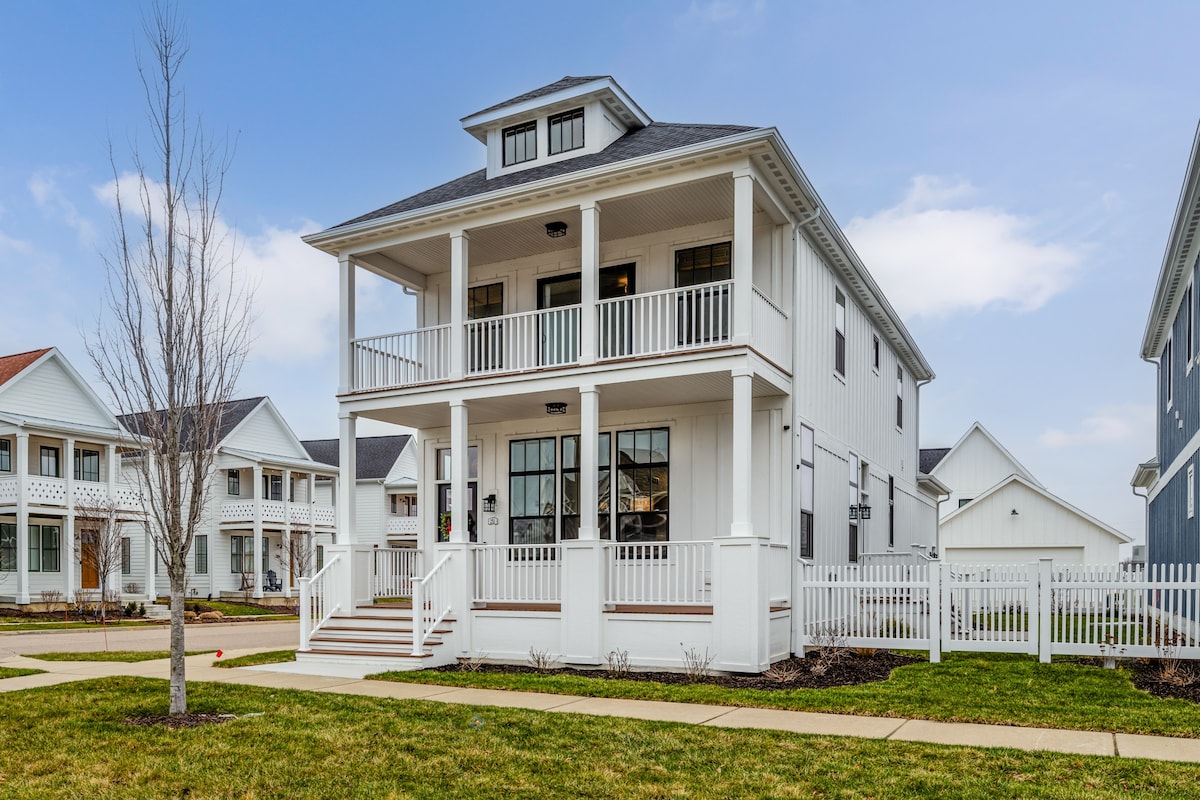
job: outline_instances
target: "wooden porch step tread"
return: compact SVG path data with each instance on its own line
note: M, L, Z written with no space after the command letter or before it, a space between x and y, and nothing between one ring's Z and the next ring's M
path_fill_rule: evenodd
M385 646L402 647L406 646L411 647L412 643L411 637L407 638L389 639L382 640L374 639L331 637L314 637L309 642L321 645L363 645L372 647ZM425 644L436 645L442 642L429 640Z
M351 650L343 650L316 648L301 652L307 655L326 655L349 656L368 659L373 657L378 658L429 658L433 656L432 651L426 650L419 656L415 656L410 652L373 651Z
M312 635L318 635L327 631L331 633L356 632L404 633L412 633L412 625L393 627L349 626L332 625L327 624L319 631ZM444 627L439 627L428 632L444 634L452 632L452 628Z
M344 620L355 619L364 619L390 621L406 621L411 622L413 615L387 615L366 614L353 616L335 615L330 619L340 619ZM447 622L455 622L455 616L448 616L442 621ZM360 606L359 609L368 609L373 608L372 606Z
M488 602L473 609L474 610L509 611L540 611L561 612L561 603L513 602Z

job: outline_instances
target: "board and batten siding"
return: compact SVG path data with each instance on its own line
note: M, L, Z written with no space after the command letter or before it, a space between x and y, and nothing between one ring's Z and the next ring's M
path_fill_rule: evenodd
M102 428L110 428L117 434L116 421L107 410L100 408L80 387L64 367L54 357L44 361L22 376L0 395L0 411L65 421Z
M1200 564L1200 507L1189 520L1187 512L1188 478L1188 466L1193 465L1196 471L1200 471L1200 456L1193 454L1157 493L1150 503L1147 538L1149 563L1160 564Z
M987 436L978 430L972 430L969 435L944 458L933 470L934 475L953 490L948 499L941 504L940 509L943 518L959 509L959 500L974 500L1009 476L1016 474L1034 483L1039 483L1028 471L1006 454Z

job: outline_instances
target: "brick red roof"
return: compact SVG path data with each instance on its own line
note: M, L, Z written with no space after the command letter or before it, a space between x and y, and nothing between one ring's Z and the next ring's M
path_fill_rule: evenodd
M0 385L5 384L30 365L49 352L53 348L44 348L42 349L0 357Z

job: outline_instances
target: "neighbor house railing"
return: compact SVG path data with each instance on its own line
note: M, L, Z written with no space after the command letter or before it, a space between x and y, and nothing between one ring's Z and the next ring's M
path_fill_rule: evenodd
M74 480L72 496L68 497L66 479L41 476L27 476L25 486L26 501L32 504L64 508L72 506L93 506L106 503L110 496L108 484L104 482ZM141 496L137 488L124 484L118 484L112 489L111 497L119 509L127 511L143 511ZM17 475L0 477L0 504L16 504L19 500Z
M372 590L373 599L412 597L412 581L421 575L422 553L414 548L379 548L374 551L373 579Z
M454 553L446 553L426 576L412 580L413 636L412 655L418 657L423 656L423 646L433 632L449 615L452 609L452 590L449 570L444 567L453 557Z
M311 636L323 626L341 608L335 598L341 597L341 587L338 582L345 579L341 567L341 554L333 554L321 570L310 578L304 577L299 578L300 598L299 606L300 622L300 650L305 651L310 649Z
M468 375L520 372L576 364L579 357L580 321L580 307L575 305L469 321L466 325L466 367Z
M386 521L385 532L387 535L398 536L416 536L418 533L419 517L415 516L389 516Z
M303 502L291 503L275 500L260 500L260 505L263 522L282 525L285 521L297 525L306 525L313 524L323 527L334 526L336 518L336 510L334 506L325 504L311 504ZM255 513L255 500L239 500L221 503L219 517L221 522L253 522Z
M393 388L439 381L448 378L450 373L450 324L409 331L355 339L351 344L352 353L353 387L357 390Z
M562 596L561 580L562 550L561 545L486 545L473 548L475 581L474 600L479 603L559 603Z
M652 543L605 543L606 582L605 603L611 605L710 605L712 601L712 543L708 541L684 541Z

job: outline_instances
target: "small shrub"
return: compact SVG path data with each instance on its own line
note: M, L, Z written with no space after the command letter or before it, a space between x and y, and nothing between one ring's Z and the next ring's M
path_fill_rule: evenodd
M711 663L715 658L715 654L711 654L706 647L702 655L695 647L687 648L681 643L683 655L684 674L693 682L697 682L709 676Z
M830 624L817 626L810 638L811 646L816 655L815 662L809 667L812 674L819 676L823 675L832 667L844 658L849 651L845 643L845 634L841 627Z
M558 657L551 655L548 651L542 650L538 650L531 645L529 652L528 662L538 673L547 673L558 667Z
M137 616L140 618L146 618L146 609L144 603L138 603Z
M58 590L40 590L40 596L44 611L51 613L57 611L59 605L63 600L63 593Z
M773 663L770 668L763 673L764 677L776 683L790 683L799 677L802 671L801 667L795 664L784 661Z
M135 603L131 601L123 607L123 613L125 617L132 617L135 615L137 608Z
M481 652L475 655L457 658L460 671L477 672L483 665L488 656L487 653Z
M630 662L628 650L613 650L606 654L607 673L610 678L623 678L629 675L630 669Z

